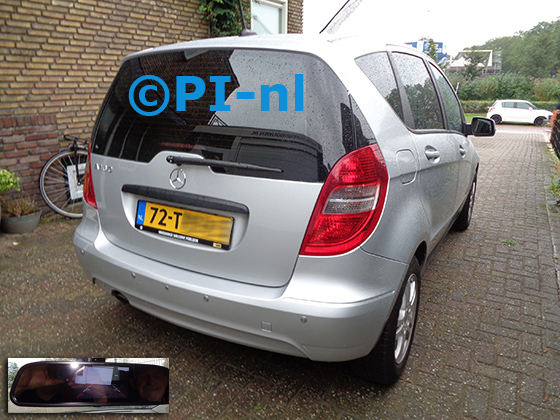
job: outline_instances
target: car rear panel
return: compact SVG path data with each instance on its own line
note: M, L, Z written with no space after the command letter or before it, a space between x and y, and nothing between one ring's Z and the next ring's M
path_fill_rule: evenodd
M373 139L357 139L358 126L365 126L341 82L325 63L310 55L278 51L230 50L181 50L149 55L135 56L125 61L103 105L94 130L91 163L100 224L107 238L112 244L150 259L193 272L239 282L276 287L284 285L290 280L307 225L322 185L330 169L341 156L367 143ZM144 116L132 108L129 97L134 81L145 75L157 76L167 84L170 94L169 105L158 115ZM182 94L194 86L181 84L177 76L195 76L204 81L205 93L197 100L182 100ZM136 95L143 87L146 100L162 103L161 91L147 87L150 80L137 84ZM220 104L220 85L212 81L214 76L229 77L230 82L225 84L223 101L216 112L211 108ZM284 98L281 84L288 94ZM284 103L287 111L280 110Z

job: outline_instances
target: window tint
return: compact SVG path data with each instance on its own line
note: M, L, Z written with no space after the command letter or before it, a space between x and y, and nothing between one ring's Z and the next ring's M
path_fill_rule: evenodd
M357 64L384 97L401 119L404 119L400 97L394 75L387 53L383 52L371 54L356 59Z
M459 102L453 90L442 73L437 67L430 63L430 65L435 76L436 82L440 90L445 108L445 111L448 122L448 129L462 132L463 126L463 121L461 109Z
M418 57L406 54L398 53L393 53L392 56L397 72L400 77L412 116L412 121L404 121L413 129L444 129L443 118L436 91L427 69L422 59Z
M244 163L281 169L282 173L255 171L243 168L213 168L213 170L236 175L285 179L310 182L320 182L325 180L330 167L342 156L365 142L374 141L356 105L351 103L347 90L335 74L325 63L310 55L274 51L241 49L243 50L197 50L177 51L133 57L124 62L103 105L94 129L92 152L108 156L147 163L157 154L163 151L197 154L207 159ZM168 85L170 96L169 104L158 116L143 116L133 109L129 101L129 90L134 81L142 75L156 75ZM197 76L204 81L206 88L200 99L187 102L184 110L177 110L177 75ZM210 108L216 101L216 86L209 79L213 76L229 76L231 81L225 84L224 102L231 109L214 111ZM263 93L262 86L284 85L287 92L287 111L280 110L280 92ZM142 81L135 90L135 94L143 89L147 100L156 103L162 103L162 90L145 89ZM304 87L297 94L295 84L295 74L304 74ZM303 111L295 109L295 94L303 95ZM261 110L264 95L268 95L269 111ZM255 98L244 99L249 91ZM237 92L246 95L240 100Z

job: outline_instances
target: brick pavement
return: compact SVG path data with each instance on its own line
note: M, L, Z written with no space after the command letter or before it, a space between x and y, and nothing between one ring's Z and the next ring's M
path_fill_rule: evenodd
M6 363L8 357L169 357L171 365L171 413L153 418L188 419L297 419L425 419L560 419L560 311L554 246L560 245L560 216L548 189L552 179L552 162L541 128L517 127L518 135L505 125L495 137L474 140L482 160L473 223L465 233L451 233L443 243L423 279L419 323L409 365L401 381L391 388L378 387L353 376L345 364L325 364L259 351L210 338L168 324L119 303L86 280L72 252L71 237L76 222L58 220L42 225L34 234L9 236L0 233L0 329L3 379L0 383L0 391L6 399ZM20 419L6 414L6 402L0 406L1 417ZM92 418L92 416L64 415L65 419ZM152 418L136 414L134 418Z

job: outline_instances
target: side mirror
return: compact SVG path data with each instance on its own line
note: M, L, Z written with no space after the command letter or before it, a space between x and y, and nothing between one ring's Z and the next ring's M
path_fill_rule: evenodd
M467 124L465 132L466 135L472 135L480 137L492 136L496 133L495 123L492 119L479 117L474 117L471 124Z
M10 401L17 406L30 407L104 407L108 412L110 408L128 409L135 408L144 410L167 404L167 411L156 410L152 412L168 412L169 396L169 369L161 366L141 364L81 362L63 362L45 361L26 364L20 368L13 382L10 392Z

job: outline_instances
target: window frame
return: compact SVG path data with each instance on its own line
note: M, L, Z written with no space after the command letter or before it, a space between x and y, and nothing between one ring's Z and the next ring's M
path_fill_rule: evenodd
M463 108L459 99L457 93L453 87L449 82L443 71L439 67L435 62L431 62L425 59L424 60L430 73L435 86L443 113L444 123L445 129L449 131L457 132L463 134L465 129L466 121L465 114ZM448 116L447 107L445 106L445 102L444 95L437 81L436 71L440 73L444 77L444 81L451 90L458 105L461 118L462 126L462 131L455 130L450 127L450 121L448 120Z
M281 22L281 30L280 34L286 34L288 26L288 4L289 0L251 0L251 27L254 31L254 15L252 11L253 4L257 3L260 5L262 5L276 8L280 10Z
M437 88L437 84L424 58L418 55L405 51L389 51L389 58L392 66L399 91L402 105L405 122L405 124L410 131L417 133L427 133L448 131L444 108L442 104L441 92ZM400 54L416 58L422 62L434 89L438 103L440 113L442 118L443 128L435 128L421 129L415 128L415 120L409 100L405 90L405 86L395 59L395 54Z
M379 91L375 84L361 68L357 62L358 59L377 54L386 54L388 57L393 76L396 84L402 112L402 118L389 102L384 98L395 114L403 123L409 131L418 134L424 134L442 132L450 132L459 133L466 136L465 132L466 122L463 108L459 100L456 92L445 77L445 81L452 91L459 107L462 123L462 131L459 131L451 129L447 115L447 109L445 105L443 94L437 82L435 71L430 64L437 66L428 59L410 51L388 49L386 50L374 51L360 56L355 59L356 64L368 79L373 86ZM414 57L422 61L434 88L436 95L443 122L443 128L438 128L420 129L414 128L414 118L408 98L406 94L405 87L394 58L394 54L402 54ZM444 77L444 72L437 69Z

